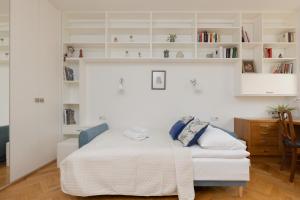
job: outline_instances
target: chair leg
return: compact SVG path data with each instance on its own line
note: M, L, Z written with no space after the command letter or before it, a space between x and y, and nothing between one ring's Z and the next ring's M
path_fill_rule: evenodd
M286 152L286 148L284 144L283 145L283 150L282 148L283 153L282 151L282 156L280 170L283 170L284 169L284 165L285 165L287 159Z
M290 178L290 182L293 182L294 180L295 173L296 169L297 155L297 150L296 148L292 148L292 156L291 167Z

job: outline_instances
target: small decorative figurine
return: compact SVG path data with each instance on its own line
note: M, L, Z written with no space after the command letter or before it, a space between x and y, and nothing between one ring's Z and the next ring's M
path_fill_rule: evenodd
M219 58L219 52L220 51L216 50L214 52L214 58Z
M63 58L64 62L66 62L67 54L66 52L64 55L64 60Z
M118 38L116 37L115 36L113 41L115 42L118 42Z
M79 54L79 58L83 58L83 51L84 50L80 49Z
M176 33L169 33L169 35L167 39L167 41L171 42L175 42L175 41L177 37Z
M207 56L205 57L209 58L213 58L214 54L215 53L209 53L205 55Z
M133 35L129 35L129 38L130 42L134 42Z
M138 52L138 57L141 58L142 57L142 53L140 52Z
M278 55L278 58L282 58L283 57L281 53Z
M184 55L182 51L178 51L176 54L176 58L184 58Z
M129 57L129 51L127 49L125 52L125 56L128 57Z
M4 41L4 38L0 38L0 41L3 45Z
M164 58L169 58L169 50L167 49L165 50L164 50L163 54L164 52Z
M68 46L67 49L67 57L73 57L75 51L74 47L70 46Z

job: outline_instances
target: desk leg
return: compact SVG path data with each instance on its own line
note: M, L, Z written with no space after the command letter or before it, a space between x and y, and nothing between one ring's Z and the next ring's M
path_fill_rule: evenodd
M238 189L238 193L240 198L244 197L243 196L243 186L239 186Z

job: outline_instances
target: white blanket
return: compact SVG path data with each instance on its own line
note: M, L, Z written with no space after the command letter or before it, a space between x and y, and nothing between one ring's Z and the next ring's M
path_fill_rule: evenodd
M157 196L173 195L178 194L179 199L184 200L190 200L194 199L193 172L192 158L189 149L183 148L181 144L174 142L166 132L160 132L151 131L151 137L146 140L140 141L130 140L122 135L122 131L108 131L96 137L96 138L83 147L69 156L62 162L60 167L61 173L61 185L63 192L76 196L111 195Z
M190 149L192 156L192 158L213 158L232 159L240 159L247 158L250 154L250 153L244 150L218 150L204 149L202 148L198 145L193 145L195 146L188 147L186 147Z

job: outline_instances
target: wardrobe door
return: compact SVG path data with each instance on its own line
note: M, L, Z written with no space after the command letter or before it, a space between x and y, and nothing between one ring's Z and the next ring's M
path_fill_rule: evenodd
M13 181L23 176L56 159L56 148L59 131L59 80L60 52L60 36L60 13L46 0L11 0L11 30L12 34L11 41L12 45L11 66L11 148L11 180Z
M60 60L60 12L51 5L50 6L47 0L40 0L40 34L39 41L40 39L39 70L39 95L41 99L39 106L39 132L38 136L40 143L40 159L43 163L47 163L56 159L56 150L59 134L59 116L60 109L59 104L60 85L59 76L61 74L59 70L61 65Z
M11 60L10 95L10 154L11 162L10 160L11 182L27 174L37 167L40 164L36 158L39 151L39 141L37 137L38 131L37 129L39 117L37 98L39 94L38 89L39 80L37 79L38 75L38 58L39 52L38 47L39 45L37 40L39 31L38 26L39 0L11 0Z

